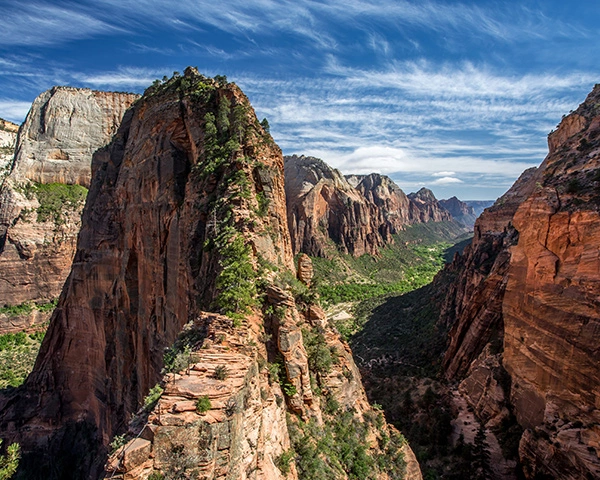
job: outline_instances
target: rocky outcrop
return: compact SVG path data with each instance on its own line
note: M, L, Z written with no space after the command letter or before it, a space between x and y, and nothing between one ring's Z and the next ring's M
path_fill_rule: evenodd
M35 100L16 141L16 153L9 166L10 173L0 186L0 297L2 304L12 306L25 303L44 304L57 298L68 275L75 250L81 215L91 174L91 158L94 151L108 143L115 132L126 110L139 96L131 94L113 93L63 87L55 87L41 95ZM0 318L0 332L13 331L15 325L29 325L47 320L48 315L35 315Z
M473 207L454 196L448 199L444 199L439 201L440 206L449 212L455 220L473 229L477 216Z
M15 149L18 125L9 122L0 118L0 186L5 176L8 174L10 168L10 164L14 155L14 149Z
M358 256L368 253L374 253L387 242L391 241L390 232L385 229L379 230L378 213L373 205L367 202L360 192L353 188L339 171L330 167L322 160L311 157L292 156L285 158L285 183L288 214L288 220L294 253L304 252L310 255L326 257L337 248L340 252Z
M440 205L432 191L424 187L415 193L408 194L408 197L414 206L416 211L414 216L416 222L426 223L432 221L436 222L445 221L450 221L452 218L451 214Z
M449 286L440 316L440 323L451 327L448 347L444 357L443 366L448 378L463 377L472 363L480 354L487 343L493 341L498 345L502 344L503 332L502 308L510 260L510 248L518 239L518 233L512 225L512 218L521 202L530 194L535 183L537 169L530 169L523 173L507 193L481 215L475 224L473 242L465 248L462 255L457 255L446 269L457 277Z
M151 87L127 113L113 141L94 155L92 182L83 217L75 259L33 371L24 386L0 401L0 434L9 441L18 441L23 449L22 474L30 478L97 478L102 474L111 437L131 429L127 444L112 457L106 467L114 477L146 479L155 469L172 475L205 475L211 478L298 478L289 449L303 438L290 434L306 429L305 447L315 441L312 425L328 425L323 395L337 403L339 412L365 426L361 452L373 456L391 451L384 445L385 423L365 421L376 416L368 404L348 348L326 324L322 309L294 297L284 282L294 280L291 244L287 228L281 151L260 125L246 97L235 84L205 78L189 67L184 74ZM384 468L372 463L380 479L403 467L396 450ZM259 287L266 300L262 308L256 301ZM414 461L408 469L421 478ZM163 367L172 373L163 378Z
M54 87L36 97L22 127L17 142L13 176L15 182L31 181L45 184L54 183L77 184L89 187L91 176L91 156L98 148L107 144L116 132L125 112L140 95L135 94L97 91L87 89L67 87Z
M285 157L286 192L288 210L288 220L294 253L302 252L310 255L326 257L337 251L356 256L367 254L377 254L380 248L393 240L392 235L415 223L452 221L451 215L439 205L432 192L425 189L408 196L388 177L380 174L342 176L340 172L330 167L320 159L296 155Z
M577 110L565 118L557 130L549 136L550 152L538 170L526 172L510 191L485 212L476 223L473 244L452 264L458 275L448 294L446 321L454 321L444 362L447 376L452 379L461 378L488 342L500 349L502 366L509 376L501 395L497 392L482 403L479 382L467 379L461 385L482 417L494 410L490 398L496 397L500 405L503 397L525 431L520 441L519 459L527 478L595 478L600 476L600 437L598 412L600 385L598 344L600 328L600 273L600 257L597 238L600 234L600 119L595 108L600 102L600 87L596 86L594 90Z

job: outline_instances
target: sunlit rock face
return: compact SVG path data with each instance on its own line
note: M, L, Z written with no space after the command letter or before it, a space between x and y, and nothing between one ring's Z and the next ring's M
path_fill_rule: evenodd
M600 119L597 109L600 104L600 89L598 85L577 110L563 119L557 130L549 135L549 154L537 171L526 171L512 189L481 216L475 225L475 236L472 244L454 263L458 278L451 288L443 321L453 322L449 347L444 360L446 375L451 379L462 378L487 343L495 343L501 352L502 366L511 378L502 396L509 399L507 404L525 431L520 441L519 454L524 473L529 478L597 478L600 474L600 354L597 347L600 337ZM475 380L462 385L469 396L469 385L478 385ZM473 399L479 395L474 387L472 393ZM486 400L486 410L494 411Z
M285 156L286 193L288 213L288 220L294 253L302 252L310 255L328 257L336 250L342 253L358 256L365 254L377 254L379 249L392 241L392 235L415 223L450 221L453 217L442 208L431 191L426 189L407 196L389 177L378 174L344 176L321 160L313 157L299 156Z
M92 153L109 143L117 129L125 112L140 95L96 91L63 87L55 87L40 95L34 102L12 145L16 147L5 167L5 177L0 174L0 303L11 306L27 303L45 304L57 298L69 272L75 251L86 190L90 183ZM17 315L0 315L0 332L14 331L47 321L49 315L35 309L32 313ZM14 136L14 128L10 128L8 132ZM0 134L8 131L0 128Z
M286 214L283 159L280 149L259 123L246 97L235 84L206 78L190 67L185 74L152 86L126 113L111 143L93 154L92 177L73 263L33 371L23 386L0 400L0 434L8 442L19 441L24 453L20 472L28 478L146 478L156 472L222 479L270 479L299 478L293 461L285 473L280 457L291 448L291 430L303 420L318 427L326 424L325 399L336 398L337 409L363 425L366 452L373 457L384 453L385 443L396 433L368 403L350 351L310 295L294 296L288 282L309 286L312 280L310 258L302 258L300 271L295 270ZM421 479L417 461L405 442L398 442L398 466L372 464L378 478L389 478L387 471L407 471L406 479ZM164 352L184 337L188 339L184 363L168 363ZM329 361L328 369L314 370L309 338L318 342ZM115 434L134 432L124 448L108 459L108 446ZM165 388L150 406L146 396L158 382ZM350 477L337 465L338 478ZM245 300L244 309L235 306Z

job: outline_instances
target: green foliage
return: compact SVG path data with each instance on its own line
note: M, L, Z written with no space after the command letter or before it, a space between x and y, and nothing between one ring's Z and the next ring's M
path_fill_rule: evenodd
M230 123L229 118L231 108L231 104L229 100L226 96L222 96L219 100L217 117L216 118L218 132L223 136L227 134L229 130Z
M5 305L2 307L0 307L0 314L4 314L10 316L15 316L29 314L34 310L37 310L43 312L49 312L53 311L57 304L57 298L51 301L46 303L33 304L28 302L16 305Z
M295 453L292 448L285 451L276 458L275 463L276 465L284 476L287 476L291 469L291 461L294 459Z
M0 335L0 389L4 389L8 387L17 387L22 384L33 367L42 341L44 336L44 330L40 329L28 334L22 332Z
M256 305L256 298L257 294L256 281L257 276L252 263L250 255L251 250L241 235L236 234L219 249L221 270L217 276L216 285L218 292L216 303L223 314L230 316L237 313L242 315L248 313L251 307Z
M148 480L164 480L165 478L165 477L161 472L157 471L153 471L148 477Z
M148 394L145 398L143 402L143 407L146 412L150 412L155 406L162 395L163 391L164 391L162 387L158 384L151 388Z
M191 347L188 343L182 345L178 344L166 350L163 360L164 362L163 372L168 373L176 373L188 368L191 357Z
M331 351L326 342L323 332L316 328L311 329L303 328L302 330L303 342L307 353L308 359L309 369L322 375L326 375L330 372L333 361Z
M204 413L208 411L212 408L212 405L208 396L204 395L204 396L199 397L197 401L196 402L196 409L198 413Z
M296 464L300 479L336 479L345 477L362 480L379 478L384 471L391 478L404 478L405 464L401 449L402 444L397 438L390 442L388 446L380 456L374 457L369 451L369 444L367 440L368 430L367 426L349 410L342 412L336 409L335 415L324 417L324 423L321 427L313 420L306 422L299 421L295 422L289 421L287 425L295 454Z
M7 480L11 478L16 472L21 456L21 452L19 443L13 443L7 447L6 455L0 455L0 480ZM0 438L0 445L2 444L2 440Z
M270 203L270 199L263 193L265 192L258 192L256 196L256 198L258 205L256 212L260 217L264 217L268 212L268 210Z
M201 345L206 335L205 330L190 326L187 326L180 334L172 346L166 350L163 359L163 374L166 373L178 372L188 367L191 359L191 354L192 350L197 350Z
M115 452L120 448L124 446L127 443L125 434L121 434L123 435L118 435L114 436L112 441L110 444L111 454Z
M270 133L270 126L268 121L266 117L260 122L260 123L263 128L266 131L264 132Z
M58 183L45 184L39 183L35 183L31 185L40 205L37 209L37 222L53 221L56 226L64 224L66 220L65 213L69 211L74 211L81 207L85 201L88 191L85 187L78 185L69 185Z
M282 367L281 363L277 362L273 363L268 364L268 368L269 380L271 384L278 383L280 382L280 377L282 369Z
M214 378L221 381L226 379L228 375L228 369L226 365L218 365L215 369L214 374Z

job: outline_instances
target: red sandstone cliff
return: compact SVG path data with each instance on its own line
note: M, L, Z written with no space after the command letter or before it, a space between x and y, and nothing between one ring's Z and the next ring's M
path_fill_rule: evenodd
M161 381L166 389L140 435L107 467L121 478L147 478L154 470L206 474L214 478L284 478L278 459L291 446L286 411L299 415L289 420L300 428L300 417L323 425L325 398L337 401L341 412L353 407L353 417L363 425L367 455L385 453L384 435L390 433L381 417L379 427L365 420L377 417L368 404L348 348L326 323L322 310L290 294L285 274L293 268L291 244L287 228L282 153L260 125L246 97L234 84L208 79L189 67L184 75L150 88L127 113L111 144L94 154L92 183L83 215L76 256L35 365L24 386L0 401L0 436L20 443L25 453L21 466L28 478L98 478L102 472L110 439L125 430L152 386ZM187 324L183 337L192 331L186 364L162 380L163 354ZM314 369L305 335L316 339L334 360L328 369ZM407 445L402 446L411 478L420 479L419 469ZM209 416L201 416L194 405L201 394L210 398ZM281 365L281 383L272 380L265 360ZM373 464L380 479L402 466L389 462L382 467ZM257 282L265 295L263 309L255 302ZM218 366L226 367L227 374L216 375ZM292 465L287 478L298 476ZM337 467L340 479L348 476Z
M409 225L417 223L452 221L451 215L439 205L432 192L426 189L407 196L389 177L379 174L342 176L340 172L319 159L296 155L285 157L286 193L288 213L288 220L294 253L302 252L315 256L328 256L337 248L340 252L358 256L365 254L377 254L379 248L392 241L391 235L397 233Z
M596 86L583 104L565 119L549 137L550 152L538 170L525 173L510 191L485 212L476 223L473 243L451 267L456 270L457 279L450 287L442 321L454 322L444 363L449 379L461 379L472 367L461 387L483 420L497 422L511 410L524 431L519 448L519 459L527 478L600 478L600 365L598 342L600 338L600 251L598 247L600 216L600 119L595 108L600 102L600 87ZM474 362L489 341L502 341L499 358L510 379L498 395L486 387L492 379L491 369L486 375Z

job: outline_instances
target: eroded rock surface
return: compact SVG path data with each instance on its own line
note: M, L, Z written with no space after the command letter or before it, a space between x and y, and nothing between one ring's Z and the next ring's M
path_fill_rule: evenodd
M117 477L146 479L154 471L218 478L280 479L286 475L282 455L291 444L290 431L324 423L324 396L335 399L338 411L364 426L364 449L370 455L396 459L381 466L373 462L380 479L402 470L400 449L391 452L384 439L393 432L369 406L348 348L327 325L321 308L294 297L281 281L294 267L286 218L282 152L260 125L246 97L235 84L206 78L190 67L184 74L152 88L128 111L113 141L94 155L92 183L84 212L75 259L33 371L24 386L0 400L0 431L4 440L20 442L24 454L21 469L26 478L99 478L105 469ZM108 444L115 435L128 431L134 437L106 463ZM409 478L421 479L418 466L403 442ZM144 400L155 384L161 383L165 390L154 408ZM298 478L292 455L287 457L287 478ZM166 347L181 346L181 338L188 338L185 346L163 361ZM316 347L329 361L315 368L313 353ZM253 301L259 283L266 298L263 307ZM163 379L162 369L166 366L173 371ZM349 476L338 465L339 479ZM130 424L131 415L141 415Z
M358 256L365 254L377 254L379 249L392 241L392 235L415 223L450 221L452 216L439 205L432 192L425 189L408 196L388 177L379 174L343 176L338 170L332 168L320 159L296 155L285 157L286 193L288 212L288 220L294 253L302 252L314 256L328 257L335 251Z
M11 306L26 303L46 303L57 298L69 272L75 251L86 189L90 182L92 153L110 141L127 109L140 96L131 94L113 93L63 87L55 87L36 98L18 136L15 154L7 166L8 175L0 185L0 303ZM36 311L33 315L7 316L0 320L0 332L13 331L16 326L30 325L46 321L49 317Z
M519 459L527 478L600 478L600 417L600 358L597 346L600 336L600 251L598 245L600 218L600 117L596 114L600 100L600 87L596 86L583 104L563 121L549 137L550 152L539 169L525 172L512 189L481 216L476 224L473 242L450 268L456 269L457 279L450 288L443 320L454 322L444 363L447 376L452 379L468 377L461 383L461 391L469 397L480 417L489 419L500 418L505 405L525 430L519 445ZM510 377L504 385L485 380L485 369L495 353L500 351L500 365ZM482 347L489 343L487 356Z

